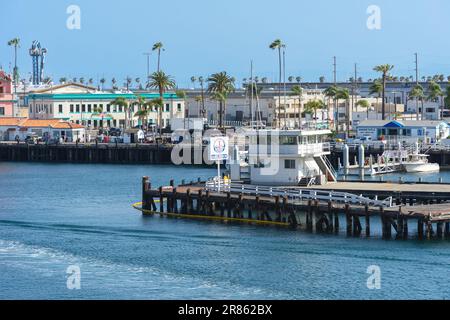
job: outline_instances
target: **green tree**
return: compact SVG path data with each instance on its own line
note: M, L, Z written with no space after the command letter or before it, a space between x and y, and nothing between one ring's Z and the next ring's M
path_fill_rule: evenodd
M305 105L305 113L309 114L314 115L314 119L316 127L317 127L317 111L325 108L326 107L323 101L321 100L309 100Z
M154 44L152 48L152 51L157 51L158 53L158 57L157 72L160 72L160 65L161 51L164 51L163 44L162 42L158 42Z
M439 84L434 81L431 81L428 86L428 88L426 100L432 102L437 102L441 105L439 105L440 113L440 117L442 120L443 116L443 103L439 103L441 99L444 95L444 93L441 88Z
M219 102L219 128L224 130L224 117L226 110L226 101L229 93L234 92L235 88L233 80L225 71L213 74L207 79L208 85L207 91L213 98Z
M366 121L367 120L369 119L369 111L370 105L368 101L364 99L360 100L356 103L357 108L358 106L363 108L366 109L367 113Z
M298 110L298 128L301 128L302 126L302 112L303 114L302 106L302 100L303 90L301 86L300 85L296 85L292 87L291 92L291 96L298 97L298 103L299 101Z
M381 81L380 80L376 80L370 85L369 90L369 94L372 95L376 95L376 105L375 112L378 113L378 107L379 99L381 98L383 90L383 86Z
M67 82L67 78L65 77L61 77L59 80L60 83L63 84Z
M346 122L347 132L348 134L350 131L350 114L349 105L350 94L348 89L346 88L338 87L336 93L336 100L345 100L345 118Z
M128 120L129 106L129 102L123 97L119 97L109 103L111 104L109 105L114 106L114 105L122 109L125 115L124 131L127 129L128 125Z
M334 108L335 120L334 118L335 124L335 130L338 131L338 115L339 113L337 109L337 101L336 96L338 89L335 85L333 85L324 90L324 94L327 99L328 103L328 113L330 113L331 107L331 101L335 102L334 103Z
M164 101L164 94L169 90L173 90L176 86L175 82L171 76L166 74L162 71L157 71L150 75L148 87L152 89L158 90L160 102L159 108L159 129L160 137L162 134L162 120Z
M410 92L409 93L409 98L411 99L415 99L416 103L416 116L418 120L419 118L419 112L418 101L421 101L422 109L422 117L423 119L424 111L423 104L425 96L423 87L419 84L415 86L414 86Z
M101 87L102 92L104 89L104 85L106 81L106 79L104 78L102 78L100 79Z
M281 92L282 72L282 57L281 50L286 47L280 39L276 39L270 44L269 48L273 50L277 50L278 52L279 72L278 95L278 113L276 119L277 117L278 127L282 126L281 125L280 117L281 115Z
M385 64L386 65L381 65L375 66L373 70L382 74L382 120L385 120L386 116L386 112L385 108L386 106L385 102L386 98L386 82L390 72L394 67L393 65Z
M7 42L8 46L14 47L14 61L13 78L15 86L17 86L19 79L19 72L17 64L17 49L20 48L20 38L14 38L10 40Z

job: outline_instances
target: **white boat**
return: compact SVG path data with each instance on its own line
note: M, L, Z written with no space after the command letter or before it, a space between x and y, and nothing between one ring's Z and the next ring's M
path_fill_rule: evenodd
M429 163L428 158L430 156L423 154L410 154L405 162L402 164L406 172L411 173L436 172L440 170L440 168L439 164L435 163Z

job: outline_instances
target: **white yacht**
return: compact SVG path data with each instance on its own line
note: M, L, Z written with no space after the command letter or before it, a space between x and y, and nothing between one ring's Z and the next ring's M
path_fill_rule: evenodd
M330 152L330 145L326 140L327 136L331 134L331 130L315 129L294 129L290 130L274 129L246 129L239 134L245 136L245 148L235 146L233 156L228 165L231 180L248 182L255 185L286 186L308 186L316 184L324 184L330 182L336 182L336 172L326 157Z
M402 163L403 166L406 172L411 173L434 172L436 172L440 170L440 168L439 164L435 163L429 163L428 159L429 155L415 153L409 155L406 161Z

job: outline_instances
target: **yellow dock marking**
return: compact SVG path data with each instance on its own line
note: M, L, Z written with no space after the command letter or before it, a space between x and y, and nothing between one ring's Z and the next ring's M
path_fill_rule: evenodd
M215 216L191 215L189 214L167 213L156 212L151 210L146 210L142 209L142 202L137 202L132 205L133 208L140 211L144 214L149 215L153 215L158 214L163 216L190 219L208 220L221 221L228 221L246 223L251 223L263 225L287 226L291 226L289 223L270 221L264 221L252 219L236 218L223 217Z

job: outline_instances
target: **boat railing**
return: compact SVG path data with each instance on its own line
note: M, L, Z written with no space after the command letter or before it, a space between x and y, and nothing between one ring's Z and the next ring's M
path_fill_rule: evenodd
M214 179L216 180L211 180L206 183L206 190L213 192L226 192L251 195L256 196L268 196L273 197L275 196L286 197L290 200L295 201L314 200L347 204L367 205L373 207L393 207L393 198L390 197L380 201L377 196L373 199L359 195L343 192L297 188L286 188L251 185L236 183L225 183L226 181Z

